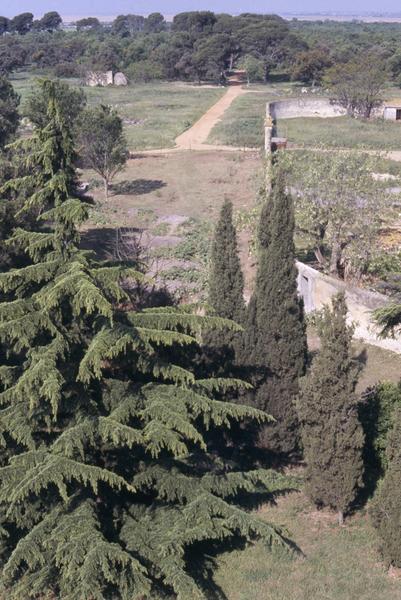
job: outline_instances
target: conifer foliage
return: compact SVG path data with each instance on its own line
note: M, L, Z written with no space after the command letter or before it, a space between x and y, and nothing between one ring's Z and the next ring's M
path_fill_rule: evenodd
M193 346L202 327L236 327L223 319L195 316L183 308L137 310L121 283L124 278L140 279L143 275L120 265L101 265L79 247L78 227L86 217L86 204L74 194L73 142L50 81L45 81L49 98L46 127L35 132L26 153L26 176L10 183L17 191L27 184L30 192L23 209L34 210L39 222L35 231L16 230L9 242L22 247L31 261L27 266L1 273L0 340L6 349L0 369L0 504L1 584L7 599L16 600L52 596L69 600L139 599L153 597L158 588L167 589L181 600L206 597L187 571L187 551L198 542L260 537L270 544L284 544L280 530L249 515L232 503L237 494L263 484L273 491L289 484L282 477L267 471L244 473L222 466L219 458L208 453L204 433L211 427L227 427L239 418L267 419L253 409L213 400L213 392L227 390L237 382L222 379L196 380L192 371L168 360L173 348Z
M295 405L295 400L299 391L299 379L304 375L307 355L307 349L303 305L297 294L297 273L295 261L294 232L295 225L292 199L286 191L283 173L277 168L273 181L272 190L262 209L258 231L259 247L256 287L248 308L243 361L254 373L254 381L256 392L254 398L255 405L273 416L277 420L274 424L263 428L260 434L260 440L263 446L279 454L291 454L297 451L299 440L298 422Z
M237 233L233 221L233 210L231 201L225 200L221 209L220 215L215 229L210 258L210 267L208 304L216 316L232 320L238 324L243 325L245 316L244 282L238 250ZM239 340L239 334L227 329L217 329L208 332L204 337L203 357L208 366L207 372L217 373L222 372L233 374L236 370L236 350Z
M7 144L17 131L19 120L18 108L20 100L18 95L14 90L11 84L6 77L0 75L0 149L4 148L5 144Z
M340 524L342 523L344 514L353 502L362 483L363 467L362 453L364 444L364 437L362 427L358 419L357 399L355 389L357 379L355 366L351 354L352 328L346 324L347 308L344 294L333 297L332 310L326 307L319 325L319 335L321 342L321 349L313 362L310 372L302 383L298 405L305 459L307 465L306 474L306 492L316 505L330 507L338 512Z
M401 567L401 548L400 544L401 528L401 500L400 496L401 482L401 408L398 407L395 411L394 420L394 426L388 437L387 452L388 469L378 491L371 508L371 515L373 523L377 530L382 540L382 553L387 562L397 567Z
M237 235L233 220L233 207L230 201L226 200L223 204L215 231L211 254L211 265L209 283L209 303L217 315L234 321L239 324L243 323L245 311L244 290L244 281L238 252Z

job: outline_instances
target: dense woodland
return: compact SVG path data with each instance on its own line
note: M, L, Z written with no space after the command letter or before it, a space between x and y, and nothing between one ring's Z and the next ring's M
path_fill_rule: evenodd
M382 556L385 563L401 567L400 540L401 386L384 383L357 395L358 368L352 349L345 297L340 294L315 320L321 348L312 354L307 348L307 318L297 290L295 259L295 209L285 163L273 160L271 189L262 189L257 236L257 272L251 300L246 304L232 204L223 202L211 247L207 304L187 306L154 291L141 256L104 262L82 247L81 233L92 201L80 184L80 168L90 166L104 181L106 202L108 184L128 158L120 117L108 106L88 108L81 92L49 78L38 82L29 102L30 134L19 137L19 99L6 77L0 79L0 242L0 590L9 599L55 597L68 600L169 598L210 598L205 587L213 556L225 548L260 540L271 548L278 546L292 556L302 552L281 528L258 518L251 509L286 492L303 488L313 505L335 511L340 525L368 502L370 516L382 542ZM78 32L58 31L59 23L33 22L31 17L2 20L1 52L5 72L29 65L52 67L80 64L90 68L132 67L146 61L169 77L199 77L199 68L219 71L236 65L249 54L262 64L265 78L272 69L288 65L289 55L322 43L298 23L287 24L278 17L231 16L200 13L178 15L169 30L161 17L118 17L109 31L93 19L78 24ZM385 334L399 335L401 308L395 303L377 315ZM381 46L389 43L388 30L381 28ZM215 48L225 49L220 58Z
M0 17L0 68L4 73L23 68L52 69L57 76L80 77L88 70L124 70L132 81L159 79L200 81L205 80L223 82L225 71L235 68L247 69L251 80L264 81L275 71L307 83L319 82L326 70L333 66L345 64L369 52L394 81L398 82L401 75L401 24L380 24L320 22L311 23L294 20L289 22L275 15L243 14L237 17L203 11L177 14L172 23L166 22L160 13L153 13L146 18L135 14L120 15L111 24L103 24L95 17L78 20L74 29L62 29L59 13L48 13L39 20L34 20L32 13L23 13L11 19Z

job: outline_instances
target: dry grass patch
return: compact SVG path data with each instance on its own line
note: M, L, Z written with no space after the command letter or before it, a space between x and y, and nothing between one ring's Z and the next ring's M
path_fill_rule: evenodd
M293 559L280 553L273 554L260 543L243 551L229 552L219 558L215 581L227 600L401 600L401 583L390 578L380 560L377 537L364 511L348 520L345 528L339 528L334 515L327 511L315 511L303 494L293 493L277 501L277 506L264 506L257 514L262 518L288 528L291 537L301 548L303 555Z

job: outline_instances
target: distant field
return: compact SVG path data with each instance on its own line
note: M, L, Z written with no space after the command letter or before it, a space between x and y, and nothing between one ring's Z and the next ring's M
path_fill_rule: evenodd
M103 103L114 106L124 121L126 135L130 150L138 150L173 147L175 138L189 127L209 109L224 93L224 88L211 88L192 86L180 83L166 83L162 82L124 87L93 88L83 87L90 105ZM19 73L12 80L14 87L21 96L22 104L22 112L24 103L31 90L35 77L30 74ZM79 80L64 80L71 85L79 86Z
M287 138L290 142L311 146L321 144L332 146L352 148L363 147L376 150L401 150L401 124L387 121L380 119L369 121L358 120L347 117L337 117L335 118L307 118L283 119L278 121L278 135Z

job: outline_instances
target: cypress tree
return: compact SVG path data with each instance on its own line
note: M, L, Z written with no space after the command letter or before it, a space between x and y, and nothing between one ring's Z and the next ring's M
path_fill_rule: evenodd
M372 521L382 540L382 553L387 563L401 568L401 548L400 544L401 526L401 499L400 495L401 483L401 408L397 406L394 416L394 425L388 436L387 450L386 455L389 466L375 498L372 504L371 511Z
M14 90L12 85L6 77L0 75L0 149L3 149L6 144L13 138L18 128L19 122L19 115L18 110L20 99L18 95Z
M302 383L298 406L306 466L306 492L315 505L330 507L338 512L340 525L343 521L343 516L353 502L362 483L363 467L362 455L364 443L364 437L362 427L358 419L358 402L355 392L357 379L355 366L351 354L352 328L346 324L347 308L344 295L340 294L332 299L333 309L326 307L319 325L319 334L321 341L321 348L312 365L310 372Z
M231 201L225 200L222 207L215 231L211 252L211 262L209 282L209 304L218 316L232 320L240 324L243 323L245 311L244 290L244 281L238 252L237 235L233 220L233 210Z
M290 195L286 193L283 173L277 170L273 183L271 194L262 208L258 233L259 249L256 287L248 308L246 329L244 341L243 360L253 374L255 388L254 403L260 409L272 415L276 420L274 424L263 428L259 434L259 442L266 448L276 453L290 455L297 451L299 442L298 423L295 405L295 400L299 390L299 379L304 375L307 355L307 349L303 305L297 294L297 272L295 262L294 231L295 225L293 205Z
M208 303L214 315L232 320L238 324L243 325L245 315L244 282L240 259L238 254L237 235L233 220L232 202L225 200L223 204L215 230L211 249L209 283ZM214 331L210 331L204 336L203 345L203 361L206 372L211 374L226 373L234 374L236 370L235 364L236 360L236 349L239 339L238 333L234 333L228 329L220 329Z
M248 473L222 465L219 457L209 454L204 435L209 428L222 427L243 418L264 419L263 415L252 409L214 400L214 390L228 390L238 383L225 379L197 380L192 371L170 361L176 347L192 347L202 327L236 327L224 319L194 316L184 308L137 310L122 282L126 277L138 281L143 275L121 264L98 264L88 252L80 250L78 226L86 219L86 204L75 195L74 150L69 128L58 105L52 83L47 81L49 101L45 128L36 131L27 143L25 176L9 184L16 190L30 189L23 210L36 212L38 223L36 231L16 230L9 242L25 249L30 264L0 274L0 290L6 295L0 303L0 340L6 347L0 370L0 503L1 585L7 598L17 600L49 596L82 600L151 597L162 587L183 600L206 597L187 569L187 552L198 542L259 537L271 543L285 544L279 529L251 516L232 503L238 493L263 484L274 490L289 483L268 470Z

